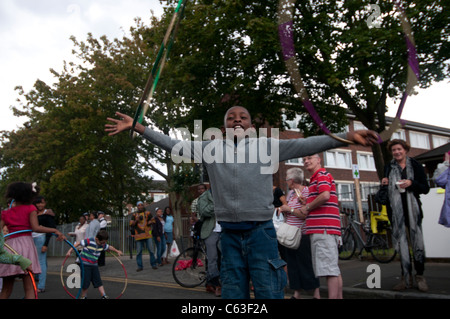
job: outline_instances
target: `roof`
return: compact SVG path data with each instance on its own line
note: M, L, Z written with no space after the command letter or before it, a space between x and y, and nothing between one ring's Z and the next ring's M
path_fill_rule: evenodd
M164 210L164 208L170 206L170 202L169 197L167 197L157 202L154 202L146 206L146 210L150 211L153 214L151 215L155 215L155 210L156 208L160 208Z
M423 162L433 161L437 160L442 161L444 160L444 156L446 152L450 151L450 143L448 143L441 146L421 154L413 158L420 162L425 163Z

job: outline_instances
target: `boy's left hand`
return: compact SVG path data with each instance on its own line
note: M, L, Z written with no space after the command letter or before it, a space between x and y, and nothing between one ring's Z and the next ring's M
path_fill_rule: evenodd
M353 132L349 132L347 135L347 139L361 145L366 146L371 146L377 143L378 141L378 136L376 132L371 130L358 130Z

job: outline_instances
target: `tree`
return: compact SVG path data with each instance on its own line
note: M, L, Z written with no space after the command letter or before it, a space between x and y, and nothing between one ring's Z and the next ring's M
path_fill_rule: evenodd
M76 220L82 211L99 210L121 214L124 210L124 203L134 202L150 188L150 180L144 173L152 166L150 162L142 161L141 158L148 158L154 149L136 139L134 141L125 135L112 139L103 132L106 116L112 116L116 110L131 113L136 103L147 77L146 71L154 57L153 46L157 44L149 37L144 42L138 33L142 28L142 23L137 20L137 27L131 30L133 37L110 41L105 36L95 40L90 33L85 42L79 42L74 38L74 52L80 63L65 63L62 72L51 70L56 80L54 85L50 86L39 80L35 84L32 91L25 93L19 86L20 106L14 108L16 116L25 116L29 119L19 131L2 132L2 146L0 155L2 164L2 189L10 182L17 180L36 181L52 207L64 221ZM153 17L152 21L156 29L157 19Z
M168 182L177 228L181 229L180 211L186 204L185 183L180 184L180 176L189 175L191 182L196 175L187 165L175 165L171 160L170 154L140 138L132 139L126 134L112 138L103 132L106 119L117 111L129 114L134 113L156 56L173 8L169 6L162 20L152 17L149 26L145 25L140 18L136 20L136 25L130 29L130 36L111 41L104 36L96 40L90 33L82 43L73 37L74 48L73 53L79 62L65 62L62 72L51 71L55 77L55 83L52 87L37 79L32 91L25 93L21 87L17 88L20 98L20 105L13 108L16 116L27 116L28 120L19 131L1 132L2 146L0 154L3 169L1 186L4 190L6 185L14 180L36 181L49 202L62 221L76 220L80 213L90 210L99 210L122 214L125 203L136 202L151 186L151 182L144 172L152 171L158 174ZM145 124L169 135L176 122L175 118L180 116L177 105L161 102L148 114ZM166 164L167 174L160 170L157 163Z
M307 114L305 109L297 97L283 63L277 30L277 11L278 1L239 1L201 0L188 2L185 19L160 89L159 99L184 107L186 117L178 124L192 125L194 119L202 119L204 127L221 125L226 108L237 100L253 114L259 115L259 124L267 122L282 128L281 116L283 111L290 120L296 115L303 115L299 128L307 135L322 134ZM378 132L384 131L386 126L387 99L400 99L406 85L407 52L400 22L390 1L375 1L379 5L382 14L380 28L369 28L367 21L372 11L367 6L374 1L328 1L296 1L294 21L295 45L300 71L311 99L319 114L332 132L338 132L346 123L345 113L349 110L367 127ZM421 71L420 86L424 88L434 82L443 80L449 73L449 2L420 0L403 4L413 28ZM381 177L385 161L390 157L384 145L376 145L373 149L377 170Z
M131 140L126 134L109 139L103 132L104 119L118 111L133 115L177 1L167 0L165 11L160 20L153 16L148 27L139 18L128 37L111 41L104 37L95 40L90 34L85 42L74 41L74 53L80 63L65 63L62 72L52 71L57 81L52 87L38 80L33 90L26 93L19 88L20 106L14 108L17 115L30 118L18 132L3 132L0 159L2 163L2 187L12 180L37 181L56 211L69 213L70 219L87 209L121 211L124 201L134 201L147 187L144 172L151 169L168 181L170 189L174 189L173 178L181 169L172 163L170 154L140 139ZM277 1L207 0L193 0L188 3L175 45L168 60L145 124L168 135L175 127L188 127L192 133L194 120L201 119L203 127L221 127L226 108L237 102L248 108L259 125L270 124L283 128L282 114L291 119L296 115L304 115L300 127L306 135L321 134L296 96L282 59L277 29ZM327 126L335 133L346 124L345 112L350 109L366 127L381 132L385 127L386 101L390 98L398 98L404 90L406 82L406 49L400 24L389 1L377 1L383 14L381 28L368 28L366 21L370 13L364 1L297 1L294 20L295 44L300 70L312 101ZM425 87L448 76L449 35L448 2L419 0L404 5L413 27L421 70L420 86ZM382 172L383 163L388 157L383 147L375 146L374 151L378 173ZM167 175L159 170L155 162L167 164Z

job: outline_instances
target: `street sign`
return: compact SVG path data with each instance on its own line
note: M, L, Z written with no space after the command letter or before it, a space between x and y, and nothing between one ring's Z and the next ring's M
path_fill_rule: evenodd
M354 179L358 179L360 178L359 169L357 164L353 164L352 167L352 174Z

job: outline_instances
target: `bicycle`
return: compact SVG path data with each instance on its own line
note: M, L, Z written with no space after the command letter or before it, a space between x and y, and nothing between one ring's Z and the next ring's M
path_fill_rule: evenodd
M201 240L199 235L194 230L194 246L186 249L177 256L172 267L172 273L175 281L183 287L189 288L193 288L198 286L205 282L207 278L207 259L206 252L203 240Z
M339 259L344 260L348 260L352 258L356 251L356 244L358 239L362 246L358 254L360 257L364 249L371 254L375 260L381 263L390 263L396 256L397 252L393 245L391 237L391 226L384 210L381 213L377 212L371 212L370 219L366 219L367 222L363 224L355 219L347 212L340 213L347 216L348 225L342 228L342 233L341 238L342 242L339 248ZM365 240L359 230L360 229L364 232Z

